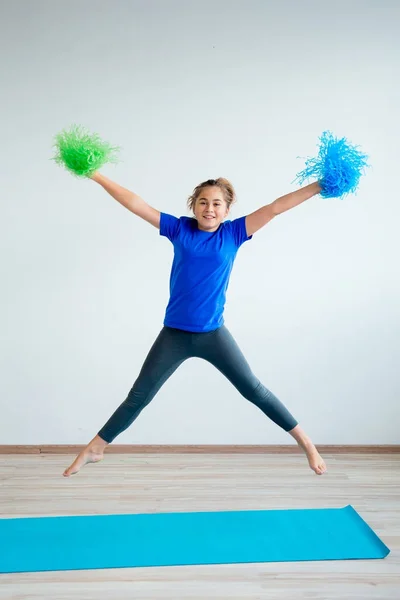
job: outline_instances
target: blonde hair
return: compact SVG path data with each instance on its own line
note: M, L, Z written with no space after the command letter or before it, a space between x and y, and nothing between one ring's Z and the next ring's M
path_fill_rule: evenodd
M218 186L223 193L224 199L226 201L228 209L230 208L232 204L236 201L236 194L232 184L226 179L221 177L217 179L210 179L200 184L194 188L193 193L189 197L187 201L188 208L193 211L196 201L199 196L201 192L204 188L214 186Z

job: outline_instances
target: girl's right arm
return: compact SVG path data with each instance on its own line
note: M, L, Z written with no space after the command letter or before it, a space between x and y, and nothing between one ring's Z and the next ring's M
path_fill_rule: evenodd
M91 179L99 184L117 201L133 213L151 224L158 229L160 228L160 212L150 206L139 196L117 184L98 172L95 172L91 177Z

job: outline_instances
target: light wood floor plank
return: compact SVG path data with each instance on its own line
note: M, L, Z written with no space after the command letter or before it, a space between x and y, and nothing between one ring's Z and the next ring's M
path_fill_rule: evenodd
M62 455L0 455L0 512L2 517L214 510L339 507L351 504L391 549L391 553L385 560L307 562L120 569L0 575L0 600L126 600L226 600L231 599L256 600L400 600L400 454L325 455L329 471L322 477L314 476L302 455L178 454L107 455L102 463L85 467L79 474L66 480L61 473L74 457Z

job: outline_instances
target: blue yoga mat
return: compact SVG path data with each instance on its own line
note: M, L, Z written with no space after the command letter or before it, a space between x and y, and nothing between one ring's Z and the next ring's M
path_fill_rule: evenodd
M390 551L353 508L349 505L343 508L177 513L135 514L0 519L0 573L131 567L296 561L348 559L371 559L384 558Z

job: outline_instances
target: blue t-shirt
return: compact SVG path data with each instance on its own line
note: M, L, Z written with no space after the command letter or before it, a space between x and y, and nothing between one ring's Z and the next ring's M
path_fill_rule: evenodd
M247 236L245 222L245 217L223 222L215 232L206 232L199 229L196 218L184 217L180 218L161 212L160 225L160 235L167 237L172 242L174 249L174 257L170 279L170 297L165 316L164 325L170 327L193 332L207 332L217 329L224 324L223 314L229 280L235 258L239 247L253 236Z

